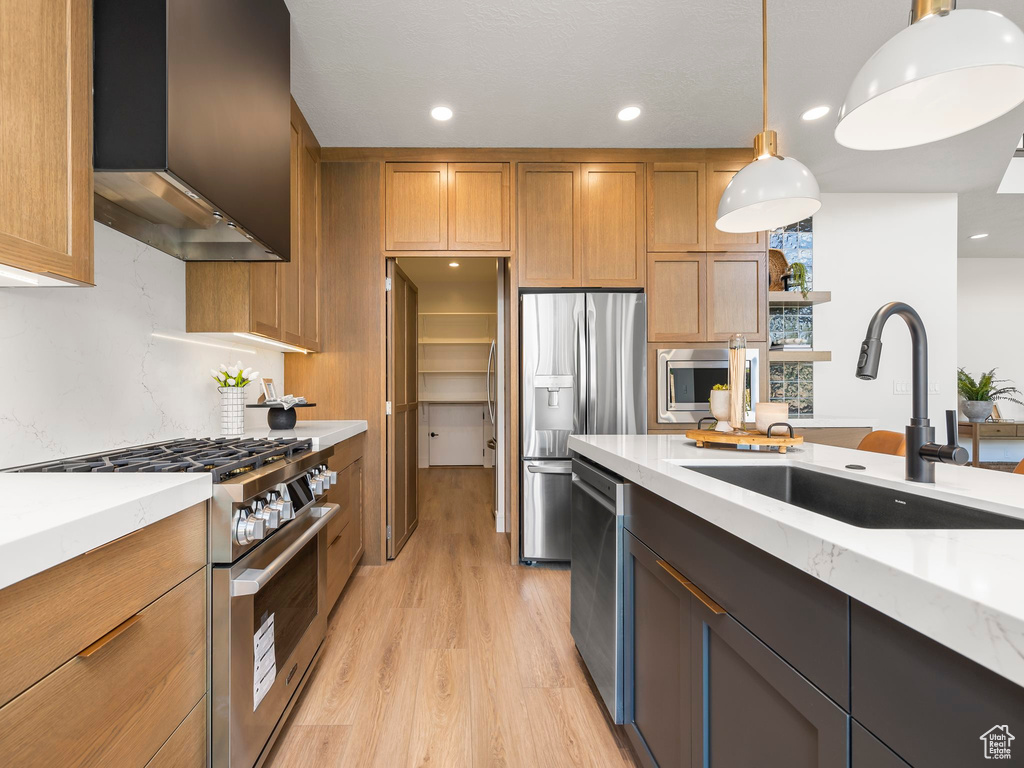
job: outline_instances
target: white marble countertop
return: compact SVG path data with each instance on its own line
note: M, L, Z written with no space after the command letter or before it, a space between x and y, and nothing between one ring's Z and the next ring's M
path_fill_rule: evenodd
M0 496L4 501L0 511L0 589L52 567L210 498L212 494L211 477L205 474L80 474L0 473Z
M297 422L295 428L290 430L250 429L245 432L245 437L254 438L312 438L314 450L334 445L366 431L368 427L366 420L342 420L330 421L310 420Z
M935 486L905 482L903 458L819 445L806 445L787 453L697 449L692 441L676 435L620 436L570 437L569 448L914 629L1020 685L1024 685L1024 530L882 530L852 526L685 469L687 465L790 463L908 493L938 498L1024 519L1024 477L968 467L937 466ZM850 462L866 466L865 472L844 469Z

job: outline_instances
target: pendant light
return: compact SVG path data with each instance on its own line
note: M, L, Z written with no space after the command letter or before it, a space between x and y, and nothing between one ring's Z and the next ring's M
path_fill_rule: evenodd
M1024 101L1024 34L1012 21L993 11L956 8L956 0L913 0L909 26L890 39L864 64L851 86L839 116L834 138L843 146L864 150L898 149L930 143L966 132L1004 115Z
M754 138L755 159L736 174L724 191L718 208L716 228L728 233L748 233L776 229L802 220L816 213L821 206L817 181L808 168L795 159L777 155L777 132L768 129L768 77L767 0L762 0L763 131Z

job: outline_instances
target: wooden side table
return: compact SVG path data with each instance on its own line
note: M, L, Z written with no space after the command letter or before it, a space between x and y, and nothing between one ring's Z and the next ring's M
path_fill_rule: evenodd
M958 422L958 436L970 436L971 446L972 466L980 467L980 443L984 439L1024 440L1024 423L1010 422Z

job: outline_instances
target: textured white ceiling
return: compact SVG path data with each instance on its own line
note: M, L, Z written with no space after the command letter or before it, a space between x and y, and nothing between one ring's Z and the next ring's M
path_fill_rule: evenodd
M760 2L754 0L321 0L287 0L292 14L292 91L322 145L331 146L746 147L760 128ZM910 0L769 0L771 126L780 132L780 149L810 166L825 191L951 191L960 193L961 256L1024 256L1024 197L994 194L1024 128L1024 108L969 134L922 148L869 154L841 148L833 139L834 116L855 73L876 48L906 25ZM1024 4L1018 0L961 0L960 7L981 7L1000 11L1024 27ZM825 103L833 107L832 116L806 124L798 117L808 107ZM618 122L615 112L626 104L639 104L645 112L633 123ZM431 106L448 104L456 116L444 124L428 117ZM985 241L968 241L968 234L990 231Z

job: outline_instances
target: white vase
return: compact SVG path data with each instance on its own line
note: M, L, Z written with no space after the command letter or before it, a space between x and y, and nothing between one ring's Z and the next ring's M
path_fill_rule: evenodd
M712 390L710 394L710 409L713 416L718 422L716 429L718 431L727 432L733 429L729 421L730 413L730 390Z
M225 437L236 437L244 434L244 410L245 406L244 387L218 387L221 397L221 435Z

